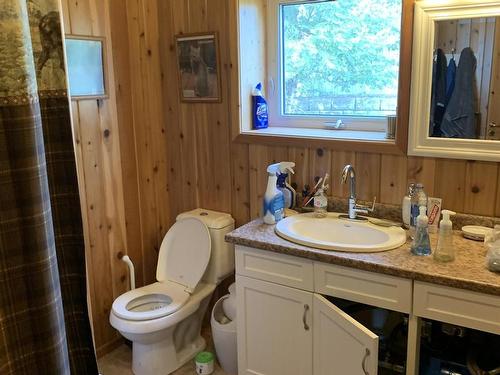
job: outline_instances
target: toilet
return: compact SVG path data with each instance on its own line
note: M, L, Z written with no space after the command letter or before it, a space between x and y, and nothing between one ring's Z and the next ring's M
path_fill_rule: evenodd
M200 333L203 319L213 292L217 285L234 271L234 247L224 241L225 235L234 229L234 220L229 214L201 209L197 209L180 214L173 225L163 239L159 252L156 275L157 282L127 292L121 295L114 301L110 315L110 324L133 344L132 369L135 375L166 375L176 370L205 348L206 344Z

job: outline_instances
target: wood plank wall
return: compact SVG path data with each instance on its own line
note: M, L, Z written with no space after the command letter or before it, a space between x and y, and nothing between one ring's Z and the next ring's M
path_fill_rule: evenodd
M120 335L109 325L109 313L113 299L128 289L129 282L127 268L118 258L118 253L127 253L127 249L136 246L140 253L140 241L134 241L134 236L128 235L126 225L126 209L128 202L137 202L130 191L136 186L136 176L129 173L126 168L122 171L121 150L124 146L119 134L119 118L116 106L115 83L113 71L113 52L110 40L109 9L107 1L97 0L61 0L65 34L72 35L105 37L109 98L100 100L72 100L72 115L80 190L86 247L90 312L92 321L94 338L98 355L105 354L121 341ZM134 260L142 260L142 255L137 255Z
M332 176L332 193L337 196L346 197L346 188L339 183L341 167L350 162L357 168L360 199L371 199L376 195L381 202L399 204L409 181L422 181L431 195L444 198L444 207L462 212L487 215L500 215L500 177L498 163L382 155L307 147L250 145L231 142L230 134L232 114L228 98L235 94L232 78L237 67L236 59L229 49L229 38L235 38L236 22L232 17L235 0L64 0L66 13L75 14L68 22L82 24L82 33L98 33L107 36L110 42L114 90L108 102L74 104L78 145L80 166L86 172L81 194L86 198L87 234L95 239L91 242L89 272L93 285L91 292L97 347L109 348L117 336L107 322L113 296L126 289L126 269L115 260L118 251L128 252L136 264L138 286L153 281L158 251L161 240L178 213L197 207L231 212L239 226L258 216L267 178L266 167L271 162L288 159L297 162L295 181L301 186L315 176L330 172ZM221 50L222 102L213 104L188 104L180 102L178 94L174 34L217 30L219 34ZM102 117L102 106L112 106L116 103L116 113L111 120ZM111 218L121 230L119 234L105 225ZM112 129L108 137L102 136L105 128ZM105 25L103 29L92 29L100 22ZM114 168L98 167L110 163ZM94 13L98 18L88 17Z

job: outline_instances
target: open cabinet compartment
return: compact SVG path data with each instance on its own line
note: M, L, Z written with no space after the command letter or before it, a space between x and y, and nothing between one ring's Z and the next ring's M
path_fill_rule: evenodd
M446 374L461 375L500 374L500 336L494 334L428 319L422 319L420 341L420 375Z
M358 373L360 368L370 374L388 375L405 374L408 334L408 318L406 314L338 298L315 294L313 311L314 331L314 364L320 367L314 367L314 375L330 374L333 366L336 372L345 374Z

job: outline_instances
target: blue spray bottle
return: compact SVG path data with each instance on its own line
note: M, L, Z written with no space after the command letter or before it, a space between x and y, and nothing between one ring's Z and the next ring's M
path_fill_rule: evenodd
M267 224L275 224L279 221L284 218L285 202L285 197L282 191L277 187L278 174L285 173L295 166L295 163L289 162L282 162L280 163L276 163L268 166L267 170L268 174L268 182L263 201L263 221Z

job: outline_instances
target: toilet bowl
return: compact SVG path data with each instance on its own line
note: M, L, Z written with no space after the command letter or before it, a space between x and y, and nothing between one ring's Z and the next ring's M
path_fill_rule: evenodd
M206 346L200 334L202 320L213 292L217 284L234 270L234 249L224 241L224 234L234 229L234 221L230 215L206 210L198 209L180 215L175 223L164 237L160 249L156 273L157 282L124 293L114 301L110 315L110 324L132 343L133 352L132 369L135 375L158 375L169 374L191 359Z

